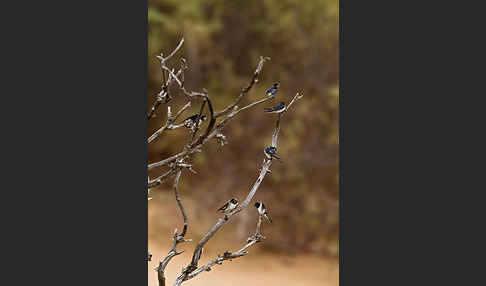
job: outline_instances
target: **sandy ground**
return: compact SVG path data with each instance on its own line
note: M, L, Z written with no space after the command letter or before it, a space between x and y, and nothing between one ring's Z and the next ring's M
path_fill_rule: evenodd
M287 256L252 253L251 249L248 255L232 261L226 261L221 265L217 265L213 267L212 271L202 273L195 278L182 284L185 285L211 285L216 286L229 285L233 286L244 285L260 286L267 285L304 285L337 286L339 279L339 273L337 260L328 259L316 257L300 256L291 257ZM173 258L166 270L166 278L170 286L183 267L190 259L191 254L184 253ZM169 249L150 249L153 255L153 261L149 262L148 271L148 281L150 286L158 286L157 275L153 268L157 266L161 254L166 254ZM216 257L218 253L205 253L199 264L203 264Z

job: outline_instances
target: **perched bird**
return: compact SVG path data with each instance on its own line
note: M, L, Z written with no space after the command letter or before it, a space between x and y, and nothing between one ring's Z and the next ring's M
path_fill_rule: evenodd
M277 82L273 84L273 86L268 89L267 88L266 94L267 96L271 96L277 94L279 85L280 85L279 82Z
M269 215L267 209L266 211L265 205L261 202L256 202L255 205L256 209L257 208L259 215L261 215L265 217L271 224L272 222L272 220Z
M273 159L274 158L281 161L280 157L276 154L276 147L272 146L268 146L270 147L265 148L264 152L265 156L269 159Z
M188 128L190 128L197 123L197 119L199 118L199 114L195 114L187 118L183 121L185 126ZM199 125L204 121L206 120L206 115L202 115L200 119L199 120Z
M234 197L228 201L220 208L216 211L219 211L223 213L229 212L235 209L238 205L238 203L239 203L237 198Z
M268 108L264 108L264 112L271 113L280 113L284 111L285 111L285 104L284 102L280 102L280 103L273 107Z

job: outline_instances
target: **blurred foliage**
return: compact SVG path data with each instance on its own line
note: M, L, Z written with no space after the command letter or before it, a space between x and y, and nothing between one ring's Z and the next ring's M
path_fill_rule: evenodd
M172 59L172 65L178 67L178 57L184 55L190 67L186 74L186 87L190 90L200 91L203 87L208 90L216 110L220 110L234 99L248 82L261 54L272 58L264 66L260 82L254 87L243 103L262 98L265 89L278 80L282 85L274 102L289 101L297 91L304 90L304 98L295 104L284 119L279 139L279 151L285 164L273 163L273 172L266 177L255 199L264 201L275 221L272 225L265 226L266 236L272 239L265 241L265 249L279 251L307 251L337 256L338 226L338 110L339 106L338 73L338 0L258 0L235 0L231 1L215 0L149 0L148 110L160 90L162 79L160 65L155 56L161 53L167 54L173 50L181 38L186 38L182 52ZM197 175L183 175L184 195L198 199L203 207L198 212L201 216L209 212L213 217L215 208L234 194L242 199L255 179L263 158L263 147L270 144L276 116L261 113L264 106L259 106L240 114L223 131L230 141L228 145L220 147L215 143L205 147L206 151L194 157ZM160 160L181 150L187 130L170 131L149 146L149 162ZM149 135L165 122L165 106L161 106L156 118L149 122ZM172 87L174 98L170 105L180 107L185 102L176 87ZM200 106L193 106L186 116L196 112ZM247 229L254 229L253 221L245 222ZM171 180L159 190L170 190Z

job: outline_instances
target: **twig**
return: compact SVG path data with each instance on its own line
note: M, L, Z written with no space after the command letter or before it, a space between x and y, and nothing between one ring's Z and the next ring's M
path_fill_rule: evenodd
M192 241L191 239L185 239L184 237L186 233L187 229L188 221L186 213L181 201L179 197L178 188L179 181L181 174L181 170L179 170L177 174L174 182L174 186L173 186L176 199L180 209L183 216L184 222L183 230L179 235L177 232L177 228L175 229L173 237L173 242L172 247L168 254L164 259L160 261L159 266L155 269L158 273L159 286L165 286L165 269L167 265L173 257L184 252L182 251L177 251L176 248L179 243L185 242Z
M193 143L190 149L187 149L179 153L160 161L152 163L148 165L148 170L159 167L167 165L183 157L201 151L195 148L200 148L217 135L221 133L222 128L237 114L241 111L262 103L272 99L274 97L267 97L256 102L250 104L240 109L237 109L232 112L220 122L216 126L215 130L207 136L202 137L202 141L199 143L199 139ZM206 130L210 130L211 121Z
M261 228L262 216L259 214L256 230L254 235L248 238L247 244L237 251L233 253L229 251L225 251L222 256L219 253L218 257L212 260L208 263L200 267L193 271L183 278L181 276L176 279L174 285L178 285L180 279L184 279L179 283L189 280L193 278L199 274L205 271L210 271L213 266L217 264L221 265L224 260L230 260L244 256L249 253L246 250L253 245L262 241L266 238L261 235Z
M171 116L170 106L168 107L167 120L164 126L163 126L151 135L148 139L148 143L150 143L156 139L159 136L166 130L172 130L184 126L184 124L177 125L173 125L173 124L184 111L188 109L191 105L191 101L189 101L173 116Z
M242 99L250 90L254 84L258 82L258 77L262 71L263 65L264 64L266 60L271 60L269 59L271 58L267 57L260 56L260 60L251 80L247 87L243 88L239 95L233 103L228 106L223 110L215 114L214 117L217 118L224 115L233 109Z
M278 114L278 118L276 123L276 127L274 133L272 137L272 146L276 148L277 148L277 141L278 135L280 128L280 121L282 117L294 102L295 101L301 99L303 96L303 92L301 92L302 94L301 96L299 92L297 92L297 93L286 107L284 111Z
M168 87L171 81L170 75L167 81L165 79L165 72L162 70L164 84L163 84L161 92L157 95L156 100L147 116L149 120L155 116L155 112L160 105L165 101L166 104L170 99L169 90L168 92ZM156 58L160 59L162 66L163 69L165 65L165 64L171 57L175 55L180 48L181 48L184 41L183 37L177 46L165 59L162 54ZM178 74L182 73L182 69L180 70L179 70Z
M164 58L162 54L159 56L156 57L160 59L162 63L164 63L169 60L172 56L174 56L177 51L181 48L183 43L184 43L184 38L182 38L179 43L178 45L169 56L168 56Z

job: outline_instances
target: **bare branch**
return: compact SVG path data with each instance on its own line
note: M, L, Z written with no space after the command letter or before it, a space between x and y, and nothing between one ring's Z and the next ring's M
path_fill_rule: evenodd
M164 126L163 126L151 135L148 139L148 143L150 143L153 141L159 136L166 130L172 130L184 126L184 124L177 125L173 125L173 124L184 111L188 109L191 105L191 101L189 101L173 116L171 116L170 107L169 105L168 110L168 114L167 112L168 117L166 122Z
M276 123L276 127L274 133L272 137L272 146L276 148L277 148L277 143L278 135L280 128L280 121L282 117L294 102L295 101L300 99L303 97L303 93L301 96L299 92L293 97L293 98L289 104L288 104L283 112L279 113L278 114L278 118Z
M167 119L164 125L148 138L148 143L152 142L166 131L182 127L185 124L175 124L175 122L182 113L190 107L193 100L200 98L204 99L197 114L201 117L207 104L210 115L210 121L204 132L195 139L200 127L200 121L197 120L188 136L188 142L181 152L160 161L148 164L148 170L158 167L168 166L169 171L152 180L148 179L148 188L159 185L164 180L176 174L173 187L176 201L183 217L183 227L180 234L176 228L172 238L172 247L165 258L160 261L157 269L160 286L165 286L165 269L172 258L182 253L176 249L178 244L190 240L185 238L188 228L188 218L180 197L178 187L183 168L195 173L189 161L194 153L201 152L204 145L212 139L217 139L223 145L227 140L222 131L229 121L239 113L255 106L274 99L275 95L268 95L241 108L237 106L258 80L267 57L261 57L257 67L248 85L242 89L238 97L229 105L219 112L215 112L210 98L207 91L200 92L188 91L184 86L184 70L188 69L185 59L181 59L181 67L177 72L165 64L181 49L184 39L182 40L170 55L164 58L162 54L157 57L161 62L164 83L155 103L148 117L154 116L156 108L163 102L167 103L171 99L168 90L169 85L175 82L189 101L173 116L168 105ZM226 251L205 265L198 268L198 264L201 258L203 248L208 242L232 217L250 206L251 202L267 173L271 173L270 168L273 159L264 158L258 177L249 191L247 197L232 211L221 217L198 243L194 250L191 261L177 278L173 285L179 285L205 271L210 271L212 267L225 261L245 256L249 247L266 239L261 233L262 217L259 214L255 234L249 237L246 244L239 250L235 252ZM280 128L280 122L283 115L295 101L299 100L302 96L298 92L282 113L278 114L275 129L272 136L272 146L276 147ZM149 252L148 260L152 256ZM216 120L223 117L218 123Z
M174 181L173 190L174 188L175 197L180 209L183 216L184 222L183 231L179 234L177 233L177 229L175 229L173 237L173 242L172 247L167 256L161 261L160 260L159 266L155 269L158 273L159 286L165 286L165 269L167 265L173 257L184 252L182 251L177 251L176 247L180 243L189 241L193 241L192 240L184 238L187 230L188 221L186 213L181 201L179 197L178 188L179 181L181 174L181 170L179 170Z
M259 222L257 226L257 230L254 236L244 248L233 254L229 252L225 252L225 255L219 257L213 260L208 264L200 268L197 268L198 262L200 258L198 254L204 246L215 234L218 231L228 222L230 218L249 206L252 199L255 195L266 174L270 172L270 168L272 161L271 159L264 159L263 164L258 177L251 189L246 198L236 209L220 218L217 222L203 238L199 242L194 251L191 262L182 272L177 278L174 285L179 285L191 277L193 277L205 270L210 269L214 264L221 263L223 260L236 258L246 254L246 248L259 241L263 238L260 234L261 221L261 217L259 217ZM276 145L280 128L280 122L282 115L287 109L285 111L279 114L274 132L272 137L272 141ZM289 105L292 105L294 101L302 97L298 92ZM239 111L235 110L228 117L237 113ZM268 98L260 101L268 100ZM216 129L213 133L217 131Z
M174 168L160 176L148 182L148 187L151 188L152 188L161 184L161 182L167 178L175 173L179 169L176 169Z
M214 116L214 112L210 98L206 95L205 99L208 105L210 112L210 121L208 125L204 134L199 137L196 141L192 143L190 147L193 148L199 145L202 145L202 143L208 136L210 132L213 128L216 121L215 117Z
M214 117L217 118L224 115L233 109L242 99L250 90L254 84L258 82L258 77L262 71L263 65L266 60L271 60L269 59L271 58L267 57L260 56L260 60L251 80L247 87L243 88L239 95L233 103L228 106L223 110L215 114Z
M187 215L180 199L178 189L178 185L179 179L181 175L181 171L180 169L178 173L177 173L174 185L174 191L176 200L183 216L183 218L184 224L182 234L181 232L180 236L184 237L186 233L188 224L188 220Z
M254 235L248 238L247 244L237 251L233 253L229 251L225 251L222 255L218 255L218 257L212 260L208 263L200 267L193 271L183 278L181 274L176 280L175 285L180 285L179 280L181 284L184 281L190 280L199 274L205 271L210 271L213 266L217 264L221 265L224 260L230 260L241 257L248 254L247 249L253 245L262 241L266 238L261 235L261 227L262 217L263 216L259 215L256 230Z
M216 129L211 132L216 122L216 114L214 113L211 101L207 93L188 92L177 77L170 69L166 68L171 77L175 78L184 94L190 98L195 97L203 97L207 102L210 112L210 122L207 127L205 133L190 145L190 148L186 148L181 152L158 162L152 163L148 165L148 170L158 167L165 166L179 159L200 151L201 147L221 132L222 127L237 114L241 111L245 110L257 105L273 99L275 96L269 96L248 105L240 109L237 109L236 105L232 104L233 111L220 122L216 125ZM244 93L247 93L257 78L262 69L264 61L270 59L267 57L265 58L261 57L258 67L253 76L252 81L248 87L244 89ZM219 112L219 116L223 115L228 112L224 111L225 112ZM239 103L239 100L235 101Z
M244 209L248 207L249 203L255 194L269 169L272 161L270 160L264 159L263 164L258 179L257 179L244 202L239 205L236 209L220 218L218 221L211 229L201 240L194 251L193 257L191 263L185 269L181 275L186 276L193 271L196 270L198 262L200 258L197 254L204 246L215 234L219 230L226 224L233 215L235 215Z
M184 38L182 38L179 43L178 45L169 56L168 56L164 58L162 54L159 56L157 56L161 61L163 63L167 62L172 56L174 56L177 51L181 48L183 43L184 43Z
M165 79L165 73L166 72L162 71L164 84L163 84L161 92L157 95L156 100L147 116L148 116L148 119L155 117L155 112L158 107L164 102L166 103L170 101L170 99L171 99L169 94L168 87L171 81L170 75L167 81ZM161 61L162 68L164 69L165 65L165 64L171 57L175 55L180 48L181 48L184 41L184 38L182 38L177 47L165 58L163 56L161 52L161 55L156 57ZM182 73L182 69L180 70L179 70L178 74Z

